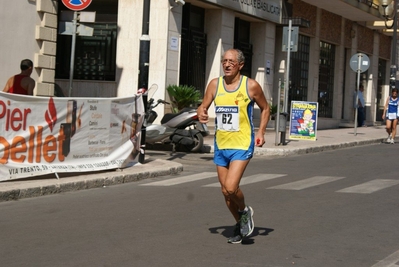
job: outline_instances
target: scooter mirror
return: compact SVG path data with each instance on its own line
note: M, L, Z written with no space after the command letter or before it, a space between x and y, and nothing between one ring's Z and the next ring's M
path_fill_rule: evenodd
M153 97L153 96L157 90L158 87L157 84L153 84L148 90L145 88L140 88L137 90L137 94L142 94L148 96Z

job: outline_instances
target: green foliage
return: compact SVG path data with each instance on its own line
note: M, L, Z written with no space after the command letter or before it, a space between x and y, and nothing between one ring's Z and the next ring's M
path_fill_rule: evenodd
M277 113L277 105L270 105L270 114L273 115Z
M273 120L275 117L276 117L278 109L278 106L276 105L269 104L271 105L269 105L270 109L270 115Z
M168 92L172 102L174 108L178 111L186 107L189 107L193 105L197 105L202 102L201 94L194 86L182 85L170 85L166 88Z

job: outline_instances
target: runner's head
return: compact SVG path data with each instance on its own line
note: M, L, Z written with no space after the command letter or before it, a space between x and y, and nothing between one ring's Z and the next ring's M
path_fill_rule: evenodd
M27 70L30 68L33 68L33 63L32 61L28 59L23 59L25 60L22 60L20 64L20 68L22 71Z
M242 51L238 49L228 49L224 54L222 58L221 62L225 76L234 76L239 75L240 70L244 67L245 57Z

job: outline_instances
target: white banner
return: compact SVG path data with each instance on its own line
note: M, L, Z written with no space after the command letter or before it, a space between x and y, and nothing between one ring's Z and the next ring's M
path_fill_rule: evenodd
M137 162L140 146L140 136L144 115L144 107L141 95L123 98L67 98L27 96L8 94L0 92L0 181L41 175L50 173L73 172L83 172L127 167L132 166Z

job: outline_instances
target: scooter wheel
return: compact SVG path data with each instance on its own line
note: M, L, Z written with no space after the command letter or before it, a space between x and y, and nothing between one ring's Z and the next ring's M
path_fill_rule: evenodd
M193 140L194 142L190 145L177 144L177 149L178 151L197 152L201 152L203 147L204 141L203 137L201 133L198 133L193 136Z
M203 147L204 141L203 137L201 133L198 133L194 135L194 143L191 147L190 145L190 151L193 152L201 152Z

